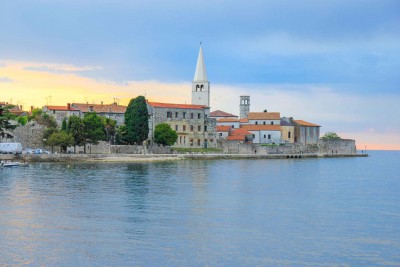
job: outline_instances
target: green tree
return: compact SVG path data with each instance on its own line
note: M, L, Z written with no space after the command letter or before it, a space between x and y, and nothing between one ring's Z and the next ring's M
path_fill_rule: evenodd
M52 134L51 135L47 141L47 144L51 146L59 146L61 147L61 151L66 152L68 146L72 146L74 143L74 139L72 135L73 134L68 134L67 132L63 131L58 131L60 132L55 132Z
M23 126L27 124L28 120L28 117L26 116L20 116L16 118L18 119L17 120L19 124Z
M67 127L67 132L73 136L74 140L74 153L76 153L76 146L80 146L85 145L84 125L82 119L79 117L75 115L69 117Z
M114 137L116 133L116 126L117 122L114 120L109 118L103 117L102 116L102 121L103 125L106 135L106 140L111 143L114 143Z
M172 130L170 126L171 125L169 125L165 123L161 123L161 124L156 125L154 133L154 140L155 142L164 146L169 145L167 146L172 146L176 141L178 137L176 131Z
M94 112L90 112L85 114L83 120L85 141L90 144L98 144L98 141L103 140L105 140L105 133L101 117L99 116ZM86 150L85 148L85 152L86 154Z
M62 122L61 130L64 131L68 132L67 131L67 120L65 117Z
M125 119L126 133L125 137L126 141L130 144L134 144L135 143L140 144L148 138L149 129L148 126L148 112L147 107L146 100L144 96L139 96L130 100L130 102L125 113Z
M12 136L4 131L9 130L11 130L15 128L16 128L17 125L11 124L13 123L9 122L15 118L15 116L9 112L9 110L11 106L0 106L0 136L3 138L12 138Z
M327 132L321 139L325 141L330 141L339 140L341 139L336 133L332 132Z
M115 140L116 144L121 145L127 145L128 143L125 138L126 138L126 126L124 125L120 125L116 130Z

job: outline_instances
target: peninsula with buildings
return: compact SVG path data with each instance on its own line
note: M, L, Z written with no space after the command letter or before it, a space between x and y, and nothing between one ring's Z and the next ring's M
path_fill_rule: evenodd
M200 46L197 63L191 90L191 104L163 103L145 100L148 131L146 139L140 142L130 143L124 142L123 137L124 132L127 128L127 106L120 105L115 100L112 104L74 103L67 103L62 106L47 105L40 109L35 109L31 107L30 111L24 111L23 107L0 101L0 115L4 124L4 113L11 114L8 128L1 124L0 143L21 143L24 150L27 158L36 159L40 157L60 157L65 154L72 158L75 154L84 155L132 155L132 157L155 155L172 155L183 154L187 155L210 154L223 156L232 155L239 155L251 157L281 157L292 158L318 156L355 156L366 155L357 153L355 140L341 138L330 133L322 137L320 135L320 125L295 117L281 117L280 111L251 111L251 96L247 95L238 96L238 115L231 114L221 110L211 110L210 103L211 90L207 75L202 48ZM54 142L50 144L49 139L52 134L64 131L73 136L72 130L67 128L71 125L72 118L80 118L84 129L84 119L91 114L100 117L102 122L93 127L103 133L102 138L93 141L88 133L82 135L79 143L74 136L74 142L66 143L57 146ZM157 142L156 129L159 124L167 124L174 133L173 143L168 144ZM46 149L52 155L34 155L37 148Z

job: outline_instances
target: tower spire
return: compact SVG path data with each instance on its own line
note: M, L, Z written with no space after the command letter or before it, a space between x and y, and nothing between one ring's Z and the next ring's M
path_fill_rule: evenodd
M208 82L208 81L205 64L204 63L203 53L202 50L201 44L200 42L200 47L198 57L195 73L194 77L193 82Z

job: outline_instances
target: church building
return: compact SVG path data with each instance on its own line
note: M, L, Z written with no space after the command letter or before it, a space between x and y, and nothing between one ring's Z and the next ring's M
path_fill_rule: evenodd
M178 135L178 139L173 147L192 147L197 148L216 147L216 120L210 117L210 84L208 80L204 61L202 48L200 48L195 73L192 85L192 97L191 104L178 104L166 103L148 102L147 104L149 115L149 139L154 140L154 131L157 124L164 123L169 124L172 129L176 131Z

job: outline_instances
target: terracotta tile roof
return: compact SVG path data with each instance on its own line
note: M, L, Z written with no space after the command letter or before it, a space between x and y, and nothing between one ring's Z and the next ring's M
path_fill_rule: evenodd
M228 136L226 139L226 140L230 140L243 141L245 140L245 135L236 135L232 136Z
M222 125L218 126L217 124L216 129L216 131L219 132L229 132L229 131L231 128L231 126L220 126Z
M315 124L301 120L294 120L294 122L302 126L311 127L322 127L319 125Z
M165 103L151 102L147 102L150 106L154 107L163 108L189 109L203 109L208 107L201 105L183 104L177 104Z
M248 115L248 119L251 120L280 120L280 113L278 112L249 112Z
M236 128L238 129L234 129L230 132L230 136L241 135L252 135L252 133L247 130L243 128Z
M281 131L281 126L279 125L257 125L252 124L248 125L241 125L241 128L245 129L249 131L258 131L262 130L267 131Z
M238 116L219 110L215 110L217 111L214 111L210 113L210 117L232 117L237 118Z
M119 105L115 103L113 104L88 104L76 103L72 103L70 108L74 107L82 112L89 112L91 107L95 113L125 113L127 107L125 106Z
M220 118L222 119L218 119L217 122L239 122L239 120L238 119L230 118Z
M48 110L63 111L70 111L68 110L74 111L78 111L79 110L71 106L69 110L68 107L66 106L45 106Z
M248 123L249 121L249 119L245 118L241 119L239 119L239 122L242 123Z

